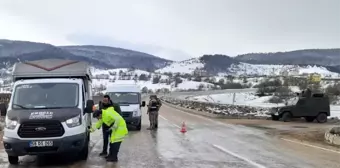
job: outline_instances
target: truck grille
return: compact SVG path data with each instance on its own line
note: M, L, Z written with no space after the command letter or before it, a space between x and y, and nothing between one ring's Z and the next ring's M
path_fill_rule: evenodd
M132 116L132 112L122 112L122 116L123 118L127 118Z
M19 137L24 138L38 138L55 137L59 137L63 135L64 133L65 132L63 127L59 121L37 121L33 122L25 122L20 125L18 132Z

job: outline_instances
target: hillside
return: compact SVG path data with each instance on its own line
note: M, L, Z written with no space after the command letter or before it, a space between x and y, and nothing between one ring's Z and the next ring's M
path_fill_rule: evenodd
M201 70L207 75L242 75L261 76L265 75L289 73L293 71L301 74L307 71L320 72L326 76L335 76L328 71L333 72L340 73L340 49L313 49L271 53L252 53L231 57L219 54L211 55L203 55L202 57L176 62L168 60L145 53L126 49L106 46L85 45L77 46L55 46L48 44L23 41L0 40L0 68L8 68L18 61L28 61L46 58L58 58L79 60L89 62L94 67L103 69L124 68L139 69L151 72L155 71L161 73L167 72L178 73L191 73L197 69Z
M49 44L32 42L24 41L17 41L2 39L0 39L0 57L7 57L20 55L22 54L36 52L51 48L53 48L53 46Z
M340 49L306 49L304 50L299 50L286 52L264 53L252 53L240 55L236 56L235 59L236 60L240 62L243 62L255 64L288 64L295 65L299 64L310 65L335 66L340 65Z
M119 48L110 47L104 46L91 46L87 45L83 46L63 46L59 47L48 44L23 41L0 40L0 68L8 67L12 65L18 61L28 61L40 59L45 58L57 58L78 60L83 61L90 62L94 66L98 68L136 68L144 70L152 71L163 67L172 62L172 61L161 58L148 54L136 51Z
M213 75L226 76L230 75L235 76L265 76L276 75L274 76L283 75L300 75L314 73L318 73L325 77L337 77L340 75L335 71L336 67L332 68L314 65L274 65L256 64L252 64L241 62L236 61L230 57L219 55L206 56L208 55L199 58L195 58L184 61L179 62L175 62L163 68L156 70L156 72L161 73L172 73L191 74L195 72L195 70L202 70L209 73L207 75Z

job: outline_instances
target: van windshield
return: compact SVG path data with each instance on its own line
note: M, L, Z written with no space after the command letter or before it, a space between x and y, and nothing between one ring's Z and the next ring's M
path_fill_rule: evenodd
M74 83L35 83L33 84L27 84L17 85L15 89L12 105L12 109L38 109L44 108L42 109L55 108L63 108L78 107L78 84Z
M114 103L123 104L139 104L139 93L133 92L110 92L106 94L109 95L111 99Z

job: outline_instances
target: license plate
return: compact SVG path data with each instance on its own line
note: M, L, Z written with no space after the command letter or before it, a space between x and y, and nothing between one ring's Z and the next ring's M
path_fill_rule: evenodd
M29 144L30 147L49 147L53 146L53 141L31 141Z

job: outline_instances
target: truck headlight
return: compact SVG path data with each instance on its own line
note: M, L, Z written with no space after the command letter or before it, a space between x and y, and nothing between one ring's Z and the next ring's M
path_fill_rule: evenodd
M132 116L135 117L140 116L139 112L140 111L136 110L134 112L133 110Z
M74 127L81 125L81 117L79 114L78 116L71 118L67 120L66 121L66 125L71 128Z
M16 120L12 120L8 119L8 118L6 115L5 122L5 126L6 128L11 130L15 129L18 123Z

